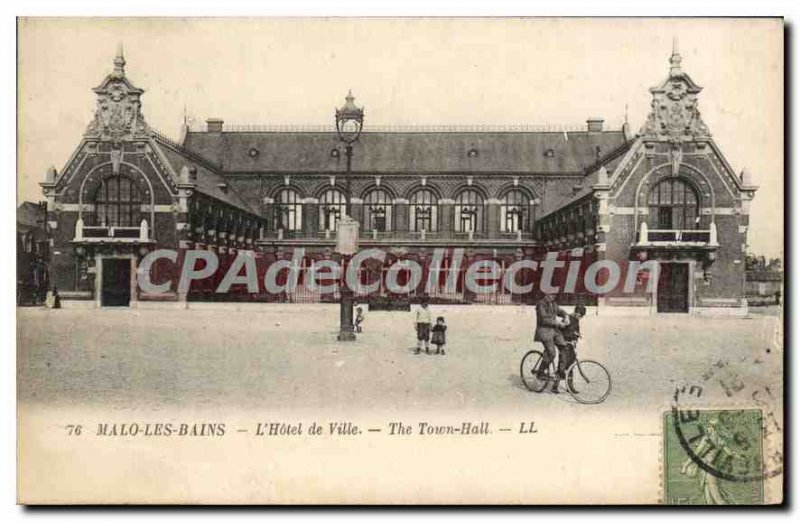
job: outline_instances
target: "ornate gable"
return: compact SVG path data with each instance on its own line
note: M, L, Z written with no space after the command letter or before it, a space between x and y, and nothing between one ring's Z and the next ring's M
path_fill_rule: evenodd
M651 111L641 131L642 136L646 139L667 141L677 143L710 137L710 132L701 117L697 106L698 102L697 97L702 88L693 81L681 68L681 57L675 44L670 59L670 72L668 77L661 85L649 89L653 97L651 104Z
M114 60L114 71L105 78L101 85L92 90L98 95L95 116L85 132L86 138L93 138L118 144L122 141L147 136L148 127L141 113L141 103L140 98L144 90L134 87L126 77L124 67L126 63L122 53L121 44Z

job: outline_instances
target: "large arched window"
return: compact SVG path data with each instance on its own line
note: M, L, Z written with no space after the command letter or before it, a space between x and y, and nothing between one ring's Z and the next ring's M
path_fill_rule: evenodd
M277 230L281 229L289 231L298 231L302 229L302 204L298 193L294 190L290 188L284 188L275 197L273 205L273 229Z
M500 227L502 232L511 233L515 233L518 231L526 232L529 228L529 220L528 220L530 201L528 196L522 191L518 189L513 189L506 194L501 203L500 208Z
M454 207L455 223L455 230L458 232L481 232L483 229L483 197L475 190L468 189L459 193L456 198Z
M670 230L691 230L699 227L699 207L697 195L693 188L686 182L679 178L670 178L657 183L652 189L648 197L649 213L649 225L651 229Z
M375 230L379 232L391 231L392 221L392 204L390 196L385 190L379 189L374 189L367 194L363 202L363 223L365 231L370 231Z
M413 194L409 202L409 222L411 231L438 231L438 200L434 193L427 189L420 189Z
M334 189L330 189L323 193L319 200L319 208L320 230L324 231L328 230L335 231L337 222L346 212L346 197L341 191Z
M104 179L94 194L94 226L121 227L138 227L142 223L141 210L142 200L138 189L131 179L126 176L117 175Z

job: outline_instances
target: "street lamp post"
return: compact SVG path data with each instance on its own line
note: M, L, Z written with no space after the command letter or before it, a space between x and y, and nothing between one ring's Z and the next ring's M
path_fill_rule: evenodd
M346 271L349 266L350 257L358 251L359 223L351 216L351 176L353 145L358 139L362 129L364 116L363 108L355 106L353 94L349 91L344 106L340 109L336 109L335 114L336 131L339 139L345 144L346 166L346 176L345 180L346 198L345 215L337 222L337 242L336 251L342 255L343 260L340 287L340 331L337 337L337 341L352 341L356 340L353 323L353 293L346 282Z

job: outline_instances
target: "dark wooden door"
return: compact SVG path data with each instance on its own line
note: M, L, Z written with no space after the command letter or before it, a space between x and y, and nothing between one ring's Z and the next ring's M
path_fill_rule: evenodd
M131 263L130 259L104 259L102 262L102 290L101 301L103 306L129 306L130 302L131 268Z
M688 293L689 275L688 264L684 263L661 263L658 285L657 302L657 311L669 313L687 313L689 309L688 301L689 291Z

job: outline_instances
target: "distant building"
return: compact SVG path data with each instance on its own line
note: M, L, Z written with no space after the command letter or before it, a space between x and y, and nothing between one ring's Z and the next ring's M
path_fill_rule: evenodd
M746 295L750 304L780 304L783 293L783 273L780 271L766 270L748 270L746 273Z
M148 127L141 112L141 91L126 76L121 51L114 61L114 69L97 88L97 113L62 172L50 171L44 184L55 242L52 273L64 300L85 300L97 305L128 305L156 299L280 298L276 296L214 295L213 285L197 283L188 294L147 295L137 288L134 273L142 256L155 248L215 250L226 263L237 251L251 250L267 262L290 257L297 247L316 259L334 257L336 222L345 213L348 176L353 216L361 222L361 247L384 247L392 257L412 258L426 266L435 248L465 249L465 264L478 259L496 260L502 270L518 259L540 258L545 252L557 252L562 260L629 262L655 260L662 268L656 294L646 294L647 277L637 278L633 294L618 287L603 297L561 295L562 302L580 299L610 312L741 312L744 308L744 261L750 202L756 192L746 171L737 176L718 149L698 112L697 99L701 89L681 68L681 56L674 49L667 77L652 90L651 114L637 135L626 124L620 129L606 129L601 118L590 118L582 130L514 128L379 129L366 126L355 148L351 175L346 174L343 147L333 129L293 129L226 125L221 119L210 119L202 132L184 127L179 144ZM471 295L460 281L455 292L431 297L458 302L536 302L539 293L513 297L501 289L490 295ZM289 300L321 301L319 295L301 293L280 297ZM371 266L378 274L385 266Z
M17 208L17 304L34 305L43 303L48 289L48 276L47 261L49 256L48 241L45 225L46 205L29 202L24 202Z

